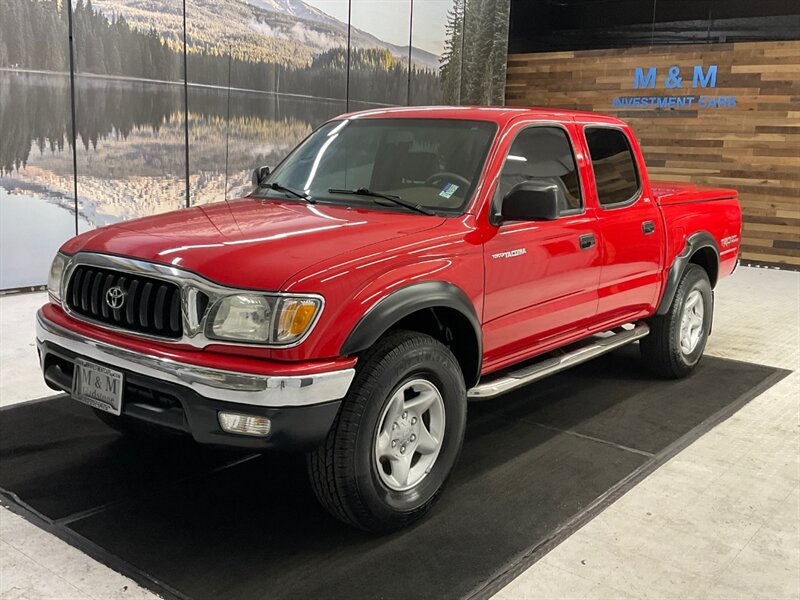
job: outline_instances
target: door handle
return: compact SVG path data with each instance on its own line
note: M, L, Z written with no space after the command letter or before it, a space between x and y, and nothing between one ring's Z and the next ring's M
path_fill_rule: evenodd
M655 225L653 221L649 220L647 221L642 222L642 230L645 235L649 235L653 233L655 230Z
M584 234L579 237L580 249L585 250L591 248L595 246L596 240L594 234Z

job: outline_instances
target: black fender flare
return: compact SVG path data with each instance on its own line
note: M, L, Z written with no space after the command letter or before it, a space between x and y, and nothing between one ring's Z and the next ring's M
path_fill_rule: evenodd
M359 320L342 345L340 351L340 356L349 356L365 350L374 344L383 334L404 317L423 309L444 307L456 310L469 321L473 329L477 343L478 357L476 372L471 374L465 373L465 379L477 381L480 373L482 354L482 332L479 319L472 302L462 289L451 283L437 280L420 282L403 287L387 295L367 311Z
M672 304L679 283L693 255L699 250L705 248L711 248L716 256L717 266L719 266L720 258L720 253L715 238L709 233L705 231L698 231L687 238L685 245L683 249L673 262L669 270L665 287L660 302L656 311L656 315L663 315L668 312Z

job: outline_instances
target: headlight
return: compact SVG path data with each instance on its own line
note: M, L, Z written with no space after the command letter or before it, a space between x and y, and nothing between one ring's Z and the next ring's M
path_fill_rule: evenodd
M63 254L57 254L52 262L48 279L47 289L52 299L59 303L61 299L61 282L63 273L68 259Z
M275 296L256 294L238 294L223 298L212 308L206 328L206 333L209 338L228 341L281 345L290 345L302 339L311 329L321 310L322 303L319 298L308 297Z

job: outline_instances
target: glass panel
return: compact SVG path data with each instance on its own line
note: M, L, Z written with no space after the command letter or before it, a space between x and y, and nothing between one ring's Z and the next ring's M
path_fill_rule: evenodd
M408 49L411 21L411 0L383 0L379 3L372 0L352 0L350 30L351 41L349 87L349 97L352 109L366 108L358 103L364 102L394 105L405 105L408 99Z
M465 44L464 31L465 0L453 0L452 4L446 14L443 47L439 70L442 100L444 104L452 104L457 105L461 103L462 87L463 56Z
M452 55L447 43L450 38L449 33L455 26L454 2L450 0L414 0L412 10L412 72L410 80L409 104L414 105L457 104L460 87L460 55ZM443 80L440 74L441 65L446 65L449 85L447 97L443 93Z
M228 198L240 197L252 192L251 176L254 169L260 166L276 167L292 149L311 133L314 128L324 121L345 111L345 102L322 98L311 98L237 91L231 94L231 114L228 169Z
M591 157L598 197L601 206L605 206L623 203L631 199L637 194L639 187L638 175L634 158L627 138L623 132L615 129L601 128L586 128L586 138Z
M766 40L797 40L800 29L800 4L795 0L762 0L755 2L748 0L711 0L708 37L709 42L730 43Z
M464 19L464 41L462 48L461 104L504 105L508 41L510 0L466 0L466 7Z
M68 38L68 15L64 4L34 0L0 1L0 290L46 284L51 259L60 245L75 234L75 211L71 132Z
M228 198L242 196L252 191L251 177L254 168L266 165L273 168L316 127L346 110L347 0L327 0L316 7L311 3L299 13L281 13L283 17L271 21L270 36L279 36L290 41L285 51L270 62L253 64L234 64L231 81L236 92L231 94L231 116L229 132L228 183ZM285 30L278 26L285 19ZM338 18L343 13L344 21Z
M666 1L643 0L560 0L556 2L513 1L510 23L510 53L516 53L619 48L685 43L727 43L762 40L796 40L800 13L800 3L790 0L673 0Z
M446 17L444 50L441 59L442 95L444 103L451 104L503 105L504 101L508 40L508 23L510 0L453 0Z
M227 132L228 91L233 49L243 50L243 41L239 34L247 31L246 27L238 32L240 23L236 22L229 28L235 31L228 37L224 28L219 26L209 5L191 0L186 4L186 18L188 50L187 55L189 144L188 154L190 203L194 205L223 200L225 196L225 159Z
M655 3L652 22L652 44L704 43L708 41L711 26L712 0L672 0L668 2Z
M304 4L256 3L230 10L192 1L187 3L190 163L190 191L193 204L201 204L249 193L252 169L265 165L275 166L293 147L323 121L345 111L348 0L313 0Z
M563 202L560 210L562 214L578 210L583 207L579 178L570 142L565 131L556 127L532 127L522 131L513 142L503 167L493 201L498 210L502 199L515 185L527 181L534 181L558 186L562 193Z
M80 212L94 227L186 206L182 42L182 17L180 10L167 12L158 4L117 3L112 12L99 12L89 2L73 1L74 47L76 66L76 98L78 198Z
M316 131L275 171L269 181L297 190L303 190L316 200L346 204L396 207L389 198L368 198L364 193L349 194L332 190L368 190L401 198L407 202L437 210L456 212L464 209L477 183L496 125L490 122L447 119L407 119L362 119L331 122ZM287 196L284 192L263 189L262 193L278 197Z

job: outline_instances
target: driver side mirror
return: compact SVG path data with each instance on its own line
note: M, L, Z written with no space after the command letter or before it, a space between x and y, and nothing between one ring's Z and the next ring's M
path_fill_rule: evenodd
M252 177L252 184L256 189L261 186L263 181L270 175L271 171L270 167L266 166L256 168L253 172Z
M523 181L512 187L503 199L500 215L503 221L545 221L554 220L559 217L560 207L565 204L562 191L556 184L534 181Z

